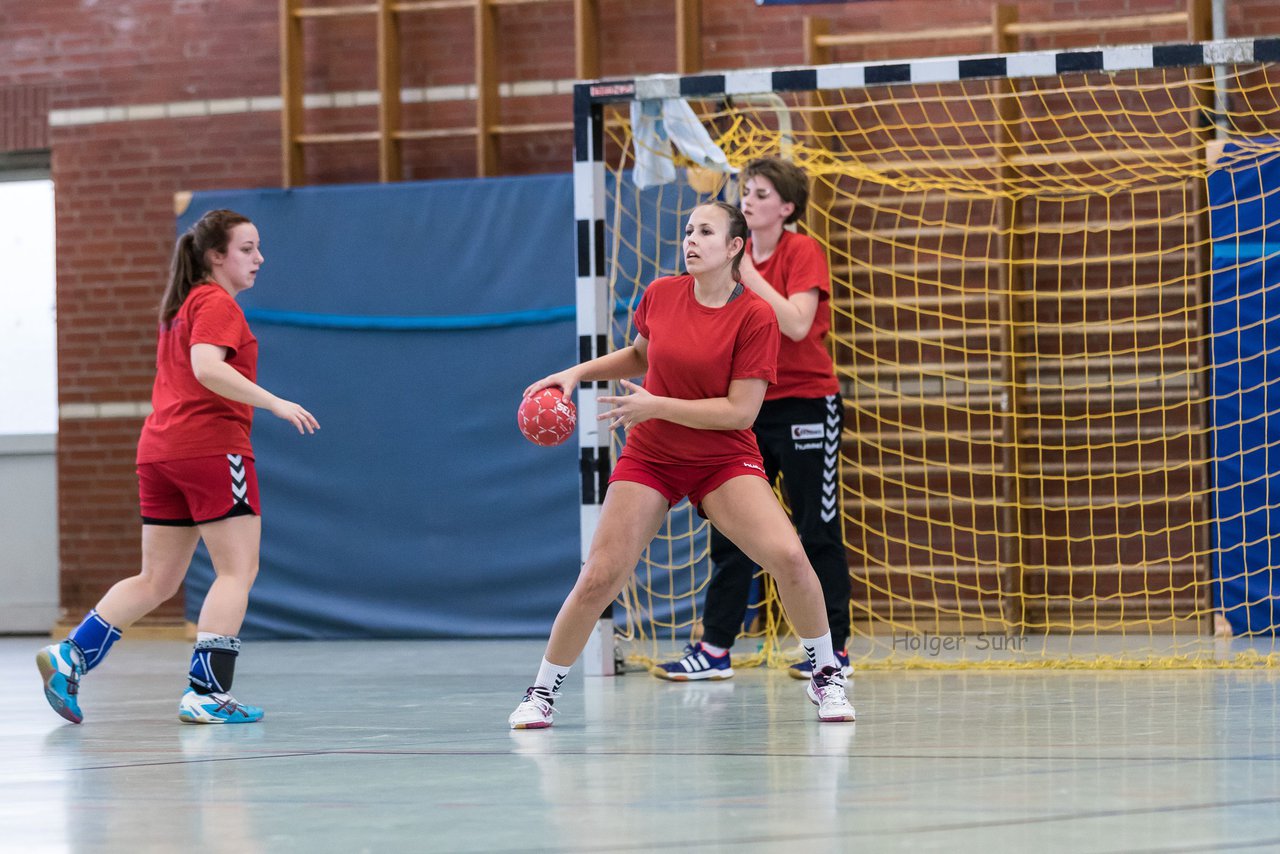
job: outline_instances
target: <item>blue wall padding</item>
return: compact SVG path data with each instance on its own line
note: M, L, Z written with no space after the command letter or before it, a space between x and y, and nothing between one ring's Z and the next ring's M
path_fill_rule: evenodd
M1280 574L1276 573L1280 552L1275 544L1280 528L1280 248L1280 155L1270 154L1255 158L1241 157L1241 147L1231 142L1225 149L1231 166L1211 172L1208 179L1213 243L1212 307L1212 420L1214 528L1213 574L1216 605L1223 610L1236 634L1274 634L1280 623Z
M226 207L246 213L259 226L266 261L255 288L240 297L260 342L259 382L267 388L310 409L323 429L309 437L259 409L253 435L263 502L262 564L243 633L247 637L523 637L544 635L579 569L579 508L576 440L556 448L539 448L521 438L514 418L525 385L575 361L573 212L570 177L560 175L486 180L198 193L178 225L182 230L208 209ZM187 578L188 619L195 619L213 575L203 548ZM290 314L318 318L374 318L371 329L289 324ZM452 330L480 317L480 328ZM404 332L385 328L406 321Z

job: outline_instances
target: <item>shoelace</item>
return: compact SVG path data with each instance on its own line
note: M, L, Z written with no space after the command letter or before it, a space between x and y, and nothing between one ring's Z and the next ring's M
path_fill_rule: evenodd
M224 712L229 715L234 715L241 710L241 705L231 695L223 693L215 693L206 695L218 703L217 710Z
M527 690L523 703L532 703L544 717L552 713L554 700L549 700L536 691L532 688Z
M700 645L686 645L685 650L685 654L681 660L692 660L700 655L704 655L709 659L716 658L709 653Z
M85 674L85 667L82 654L79 650L73 643L68 643L69 648L72 672L66 679L67 687L67 694L77 696L80 678Z
M847 696L844 685L833 682L829 682L822 690L822 699L839 705L848 703Z
M821 690L824 701L829 698L834 702L847 704L846 681L839 669L833 671L829 673L818 671L813 677L816 687Z

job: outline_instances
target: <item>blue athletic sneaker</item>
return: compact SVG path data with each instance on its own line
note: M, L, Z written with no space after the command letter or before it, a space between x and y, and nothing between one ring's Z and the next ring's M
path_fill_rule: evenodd
M228 693L199 694L189 686L180 700L178 714L181 721L185 723L216 724L229 724L250 723L262 720L264 713L262 708L240 704Z
M791 666L788 670L790 676L797 679L810 680L813 673L812 666L807 659ZM847 650L835 650L835 656L841 667L841 675L846 678L852 677L853 671Z
M78 694L80 678L85 671L83 658L79 650L68 640L42 648L37 654L36 661L44 683L44 692L47 700L54 711L68 721L78 724L82 722L83 716L78 704Z
M655 665L650 669L651 674L659 678L671 681L723 680L731 678L733 674L729 651L717 657L705 651L701 642L685 646L685 656L675 661Z

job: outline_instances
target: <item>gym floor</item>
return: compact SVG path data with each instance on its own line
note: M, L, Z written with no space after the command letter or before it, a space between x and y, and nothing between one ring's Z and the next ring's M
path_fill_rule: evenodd
M1270 670L1083 671L875 671L856 678L857 724L819 724L798 680L776 670L742 669L729 682L685 684L664 683L641 672L613 678L570 677L552 730L512 732L505 723L540 661L542 642L246 642L233 693L267 710L261 725L185 726L175 716L190 650L186 643L125 638L82 688L83 725L67 724L45 705L33 657L43 638L0 637L0 849L27 852L239 851L643 852L647 851L770 852L887 850L1083 852L1274 850L1280 847L1280 675Z

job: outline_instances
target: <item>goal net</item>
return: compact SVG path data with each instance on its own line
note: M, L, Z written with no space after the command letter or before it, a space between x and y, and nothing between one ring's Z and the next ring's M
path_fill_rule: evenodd
M789 157L811 177L811 202L800 228L825 245L832 272L830 343L847 409L841 448L842 502L852 595L850 652L859 666L1248 666L1272 663L1277 562L1268 544L1280 530L1279 394L1269 394L1280 371L1280 238L1280 69L1280 41L1258 40L839 66L580 85L578 101L579 321L584 356L626 344L634 334L631 313L649 280L679 272L682 223L699 200L738 197L733 171L760 156ZM684 502L674 509L613 611L614 628L628 658L642 662L673 656L697 636L710 567L707 524ZM794 661L795 642L768 578L760 577L734 663ZM663 109L669 126L682 103L690 108L728 168L659 134L637 135L632 118ZM603 434L584 437L584 478L598 485L622 438ZM594 389L583 398L583 422L593 419ZM584 495L584 538L591 535L590 503Z

